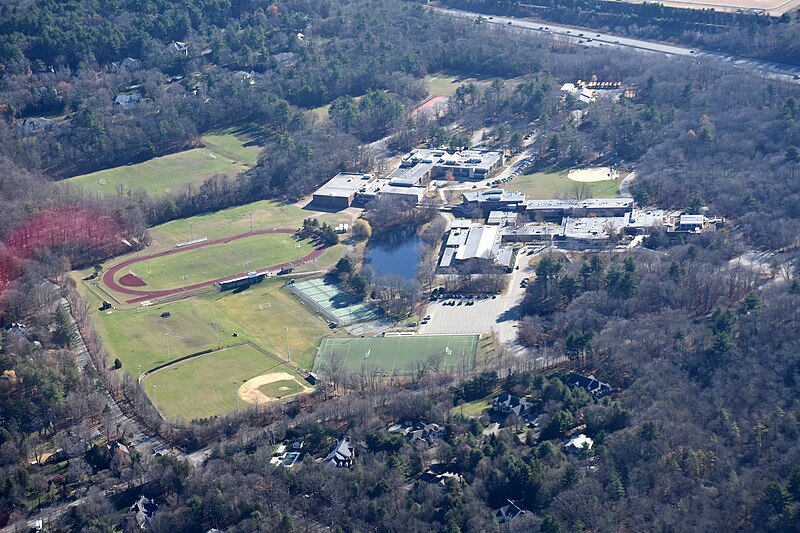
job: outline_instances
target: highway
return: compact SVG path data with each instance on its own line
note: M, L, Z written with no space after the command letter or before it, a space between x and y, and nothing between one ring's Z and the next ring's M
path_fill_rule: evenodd
M428 8L445 15L474 20L481 16L484 24L488 24L528 31L551 37L555 40L577 44L582 46L634 51L653 54L663 54L670 57L684 57L694 59L698 61L702 58L715 59L731 65L758 73L768 78L800 85L800 67L689 48L684 46L611 35L587 28L572 27L534 20L484 14L431 6Z

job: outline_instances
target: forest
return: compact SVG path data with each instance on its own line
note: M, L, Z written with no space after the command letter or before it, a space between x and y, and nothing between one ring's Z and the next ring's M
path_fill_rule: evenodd
M661 531L790 531L800 529L800 482L797 237L800 232L800 95L796 87L768 80L711 60L665 59L625 52L587 49L437 15L415 3L388 0L148 1L43 1L0 5L0 251L3 337L0 364L0 524L17 524L32 510L73 496L86 499L63 516L53 531L138 531L125 496L139 491L160 504L149 527L154 531L311 531L496 531L510 528L496 522L495 511L511 500L526 512L512 523L515 531L601 531L646 529ZM723 230L684 243L656 234L642 248L624 254L548 255L540 263L520 309L521 356L500 348L472 375L424 367L410 379L379 383L365 375L346 375L340 391L325 390L295 403L177 426L165 423L147 407L134 380L113 381L113 371L75 362L78 330L93 353L104 355L64 274L75 265L90 265L124 251L95 241L46 244L21 257L13 247L32 218L77 209L114 218L118 234L134 247L147 245L147 226L262 199L299 200L339 171L363 171L381 163L373 142L384 140L393 155L423 142L457 147L486 124L503 132L498 142L513 150L523 128L534 121L539 132L533 147L543 169L622 162L636 168L635 197L640 205L702 209L730 219ZM59 183L68 176L136 162L197 145L200 134L236 124L253 124L264 146L258 165L239 178L221 177L157 198L136 190L101 198ZM105 406L108 383L115 398L123 397L152 430L187 453L209 449L209 458L198 466L174 457L110 452L100 442L125 442L126 432ZM461 414L470 402L506 392L531 397L538 430L519 440L517 420L507 420L510 430L484 435L481 421ZM760 37L739 53L785 61L759 40L788 39L797 28L795 20L744 22L733 16L729 34L687 29L679 39L724 48L750 30ZM461 87L451 98L447 117L437 122L409 114L425 96L424 76L443 71L490 80ZM636 98L599 101L587 108L558 93L561 83L594 77L632 86ZM356 463L352 469L331 469L314 461L346 434L356 443ZM440 424L445 430L431 445L411 442L386 428L405 420ZM276 444L304 440L307 452L299 469L274 468L269 462ZM615 391L601 400L568 385L570 371L591 372ZM371 228L382 231L407 222L389 207L377 205ZM565 452L563 441L577 430L595 439L592 450L576 455ZM750 250L765 252L774 275L766 278L740 258ZM440 485L425 482L424 474L436 464L459 476ZM117 95L138 89L147 97L134 110L113 103ZM55 440L60 453L57 474L41 454ZM42 131L25 130L23 120L50 116L51 124ZM566 358L563 368L542 374L541 359ZM337 267L343 280L358 286L346 261ZM663 36L658 26L643 27L639 36ZM241 83L238 71L253 71L254 85ZM138 62L131 70L115 66L127 57ZM311 109L328 104L327 121ZM104 490L132 488L111 499Z

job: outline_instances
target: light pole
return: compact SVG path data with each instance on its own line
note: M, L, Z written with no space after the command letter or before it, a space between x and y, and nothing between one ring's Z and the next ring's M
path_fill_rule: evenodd
M186 290L187 286L188 278L189 278L188 274L185 274L181 277L183 277L184 285L184 290Z
M234 390L236 398L237 406L237 413L241 412L240 411L240 404L238 392L238 381L233 381L234 386Z
M154 384L152 385L153 389L153 401L154 405L157 404L156 397L156 384Z
M141 364L139 363L137 363L138 371L139 372L138 375L141 379L141 373L142 375L141 368Z
M288 331L288 327L284 327L286 337L287 349L288 361L291 362L291 356L289 340Z

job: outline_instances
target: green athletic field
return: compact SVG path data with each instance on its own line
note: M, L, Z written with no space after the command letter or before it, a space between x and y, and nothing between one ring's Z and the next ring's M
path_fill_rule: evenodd
M154 196L164 195L169 192L178 192L188 184L198 186L211 176L218 174L233 176L255 165L260 149L243 136L238 136L231 133L208 134L201 138L204 147L192 149L151 159L142 163L108 169L68 179L64 183L74 185L100 195L116 195L120 186L124 192L131 190L143 190Z
M181 418L189 420L231 413L237 409L238 388L246 381L262 374L284 372L295 375L289 366L279 363L272 358L247 345L242 345L183 361L154 372L143 379L142 385L167 419ZM241 409L249 408L250 404L240 399L239 404ZM299 388L298 383L286 380L283 384Z
M499 185L506 190L524 193L528 198L535 199L565 198L576 197L578 191L590 191L592 198L607 198L619 196L617 180L609 180L587 183L581 183L573 181L567 178L567 171L546 171L535 172L519 176L513 180Z
M287 233L258 235L180 252L135 263L117 273L117 279L131 272L146 282L146 286L136 288L143 291L170 289L264 268L301 258L312 252L315 246L308 240L297 240ZM184 275L189 277L184 281Z
M283 280L266 280L240 293L232 291L213 292L152 307L121 309L104 312L97 311L105 296L90 285L79 282L78 287L91 310L91 321L112 361L117 357L123 362L123 370L134 376L175 359L204 350L217 348L217 331L220 345L224 347L249 341L282 358L287 358L286 327L293 362L304 369L311 369L318 344L323 336L331 334L326 321L301 304L289 291L282 287ZM170 312L170 318L159 317L164 312Z
M364 338L325 338L320 345L319 353L314 367L316 371L324 372L339 360L349 372L358 372L365 363L385 375L404 374L413 371L415 361L438 361L440 370L454 370L464 363L469 370L474 365L478 346L478 335L443 335L441 336L399 336Z

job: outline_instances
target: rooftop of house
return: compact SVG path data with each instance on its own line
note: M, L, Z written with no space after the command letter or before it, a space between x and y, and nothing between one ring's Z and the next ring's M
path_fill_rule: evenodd
M342 439L341 439L325 458L324 462L339 461L346 461L352 459L354 452L354 447L349 436L346 436Z
M577 450L587 449L591 449L594 443L593 439L589 438L584 434L579 434L578 436L574 437L565 444L565 448Z

